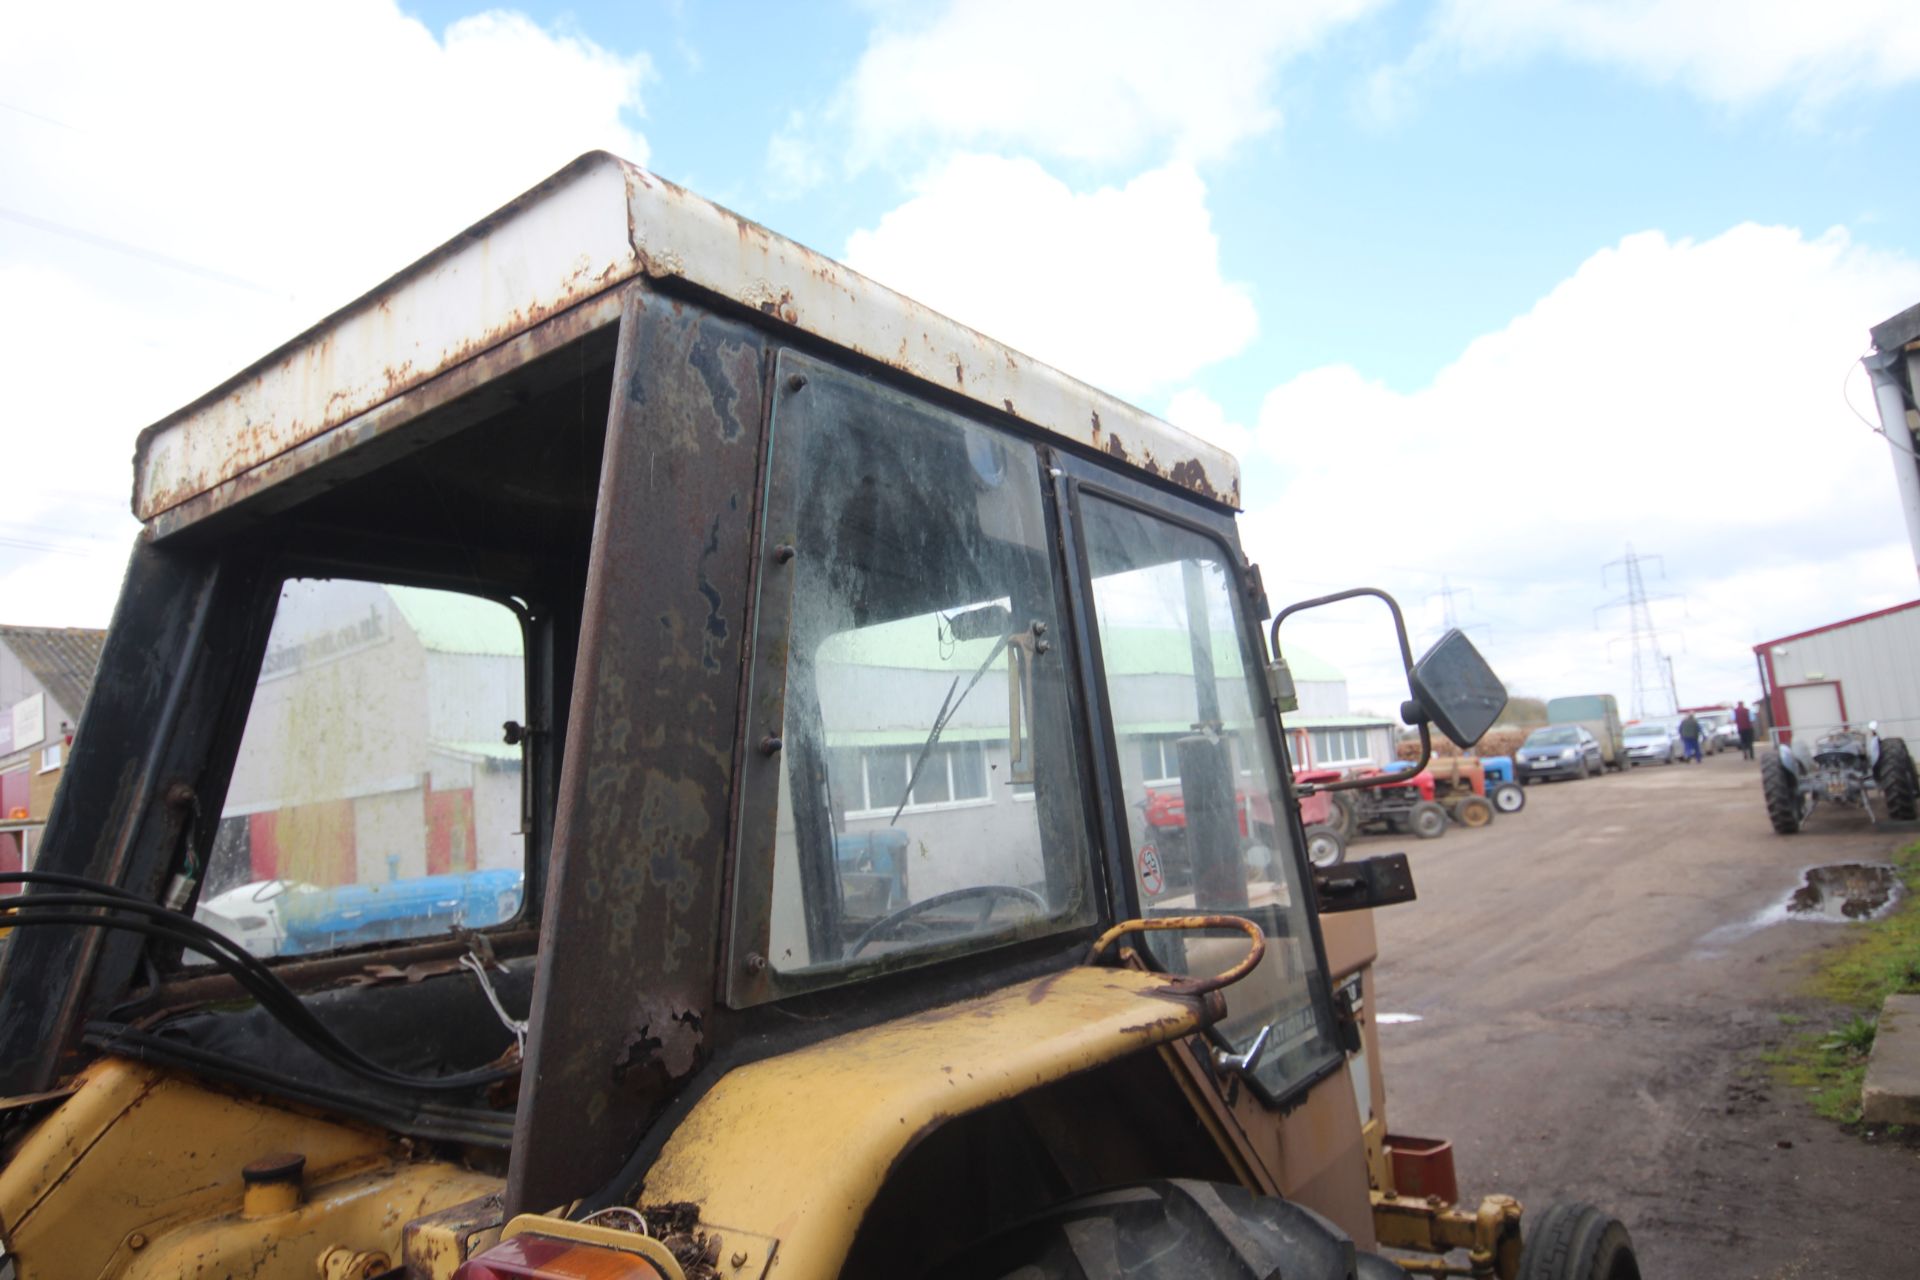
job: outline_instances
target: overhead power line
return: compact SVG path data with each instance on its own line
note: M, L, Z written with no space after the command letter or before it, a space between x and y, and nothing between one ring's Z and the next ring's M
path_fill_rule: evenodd
M0 217L15 223L92 246L134 257L157 265L219 283L277 298L289 296L253 281L193 263L165 254L58 222L0 206Z
M1643 567L1652 562L1664 576L1663 557L1638 555L1629 542L1624 557L1603 565L1603 583L1615 568L1622 570L1627 594L1596 609L1596 625L1600 610L1625 607L1628 614L1628 632L1613 639L1631 643L1633 680L1632 709L1635 719L1676 713L1678 702L1670 658L1662 650L1662 635L1653 622L1651 605L1655 600L1679 598L1672 593L1650 594L1646 588Z

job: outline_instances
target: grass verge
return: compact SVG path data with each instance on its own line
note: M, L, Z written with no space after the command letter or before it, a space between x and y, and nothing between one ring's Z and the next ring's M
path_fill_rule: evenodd
M1901 902L1883 918L1863 924L1851 942L1829 953L1809 982L1809 993L1832 1004L1832 1015L1826 1026L1801 1031L1765 1057L1779 1081L1804 1091L1819 1115L1848 1125L1860 1121L1861 1090L1879 1009L1888 994L1920 991L1920 842L1902 849L1893 860L1906 891ZM1800 1019L1783 1016L1782 1024L1793 1025Z

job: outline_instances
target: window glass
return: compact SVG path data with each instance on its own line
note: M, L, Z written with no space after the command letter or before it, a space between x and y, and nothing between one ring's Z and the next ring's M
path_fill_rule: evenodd
M778 655L785 663L772 893L763 945L775 977L804 986L852 964L904 962L1072 926L1091 917L1090 857L1070 715L1069 682L1036 456L1031 447L943 413L818 375L798 403L776 409L769 520L795 530L790 622ZM761 686L777 672L755 671Z
M1317 729L1310 731L1317 766L1365 763L1372 761L1364 729Z
M213 848L208 857L195 915L261 956L300 955L371 941L411 938L498 924L520 913L525 865L521 748L503 742L503 723L524 720L525 663L520 619L498 603L458 593L344 580L294 580L284 583Z
M956 801L983 799L989 797L984 743L957 743L948 749L951 774L951 792Z
M1282 809L1285 793L1263 716L1261 656L1250 646L1220 548L1208 538L1089 495L1082 508L1101 651L1130 820L1134 883L1147 916L1231 912L1258 921L1269 938L1266 956L1254 973L1226 990L1229 1013L1219 1029L1238 1052L1271 1028L1255 1079L1276 1094L1326 1061L1330 1052L1324 986L1312 940L1308 898ZM1145 938L1158 963L1175 972L1201 974L1225 970L1244 952L1244 936L1153 931Z

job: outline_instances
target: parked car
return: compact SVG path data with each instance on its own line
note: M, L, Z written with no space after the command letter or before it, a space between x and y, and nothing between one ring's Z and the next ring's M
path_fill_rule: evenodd
M1623 734L1629 767L1653 763L1671 765L1683 752L1677 729L1665 722L1649 721L1627 725Z
M1731 711L1715 710L1694 713L1702 728L1701 746L1704 754L1716 754L1730 746L1738 747L1738 732L1733 723Z
M1596 736L1580 725L1552 725L1533 730L1516 754L1516 764L1520 781L1524 784L1551 778L1585 778L1602 769L1604 764L1601 746Z

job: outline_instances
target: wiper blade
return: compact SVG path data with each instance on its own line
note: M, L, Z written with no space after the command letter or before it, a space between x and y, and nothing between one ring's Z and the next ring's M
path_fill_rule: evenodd
M977 685L1000 654L1008 645L1012 636L1002 635L956 699L954 695L959 683L959 677L955 677L923 745L908 776L901 800L889 821L889 826L895 825L911 794L914 783L943 731L964 700Z

